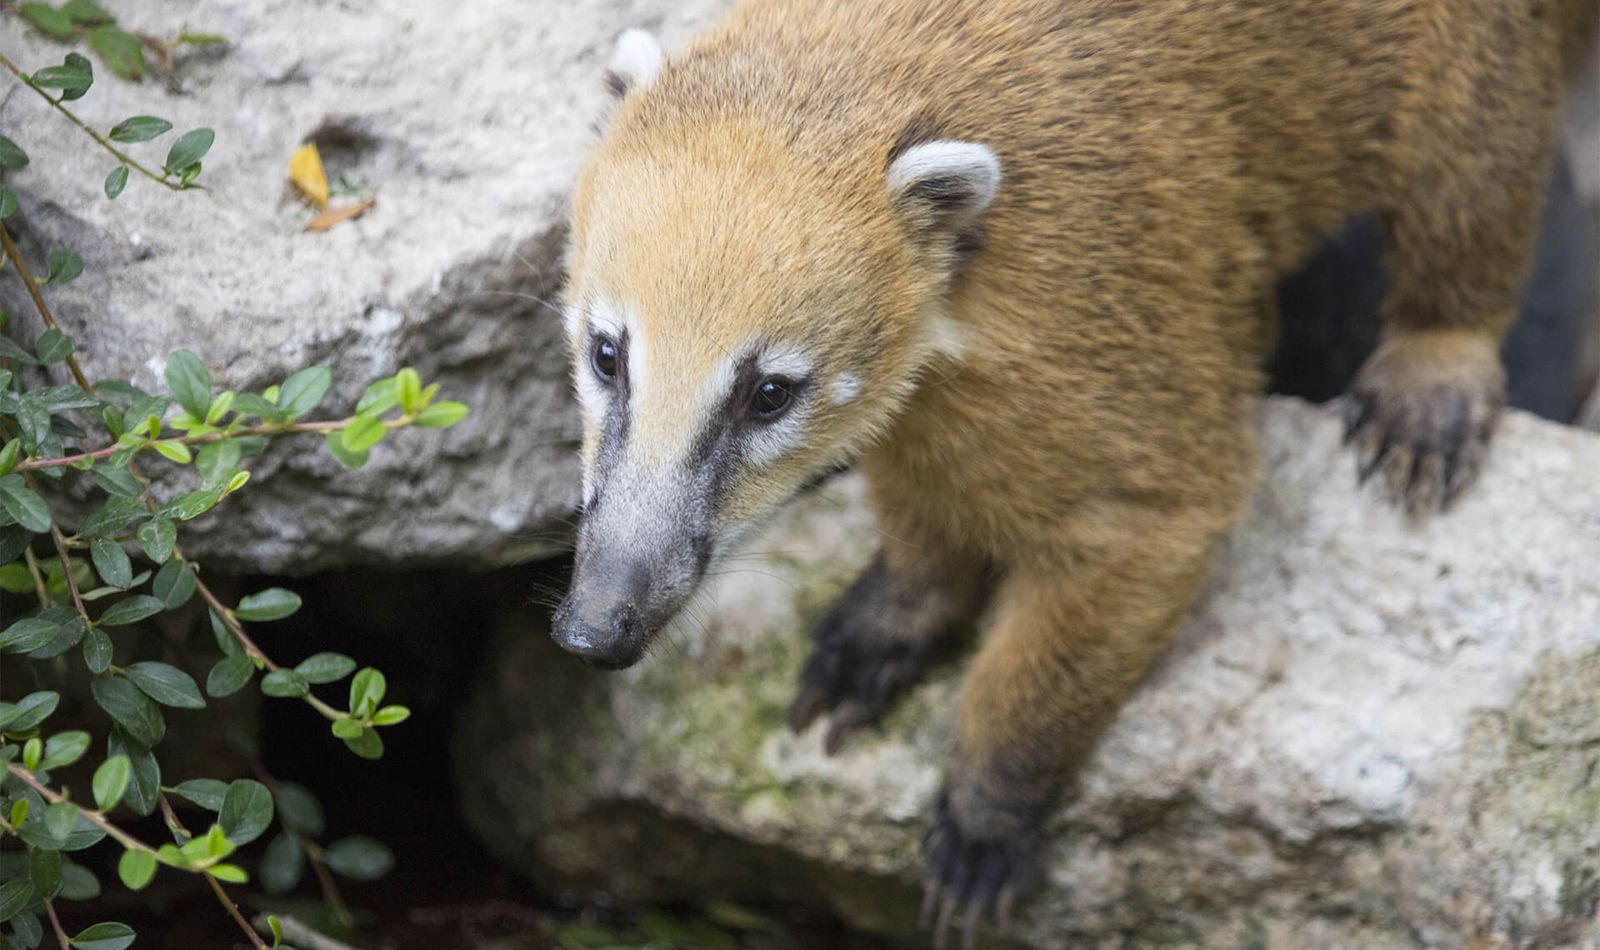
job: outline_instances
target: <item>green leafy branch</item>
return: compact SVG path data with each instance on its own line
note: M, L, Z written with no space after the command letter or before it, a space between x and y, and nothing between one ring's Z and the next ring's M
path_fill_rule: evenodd
M97 143L121 162L105 179L104 190L108 198L115 199L126 186L130 168L173 190L192 188L202 169L201 160L214 144L214 131L205 127L185 133L171 148L159 173L133 158L114 143L139 143L158 137L174 127L167 120L151 116L134 116L120 123L104 135L96 131L63 104L85 96L94 81L92 64L80 54L68 53L62 65L41 69L31 75L24 72L9 58L0 53L0 64ZM0 167L22 167L28 163L27 155L10 140L0 137ZM17 208L16 198L8 189L0 188L0 219L7 217ZM59 95L52 95L51 89L59 90Z

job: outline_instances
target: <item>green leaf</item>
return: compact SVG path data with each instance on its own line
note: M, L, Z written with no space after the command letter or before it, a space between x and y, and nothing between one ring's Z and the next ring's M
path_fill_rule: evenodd
M29 2L21 5L18 12L42 31L57 38L70 38L73 34L73 24L71 18L65 11L40 2Z
M172 793L210 811L217 812L221 809L228 790L227 783L212 779L193 779L184 782L172 789Z
M273 621L287 617L295 613L300 607L302 602L300 597L292 591L276 587L267 589L243 598L234 612L237 618L244 621Z
M165 725L158 706L127 679L102 675L92 681L91 690L97 702L127 733L131 739L148 748L156 746L165 734Z
M92 66L86 58L76 53L68 53L62 66L49 67L36 71L31 78L31 82L35 87L60 89L62 93L61 98L70 101L80 98L86 93L93 83L93 73Z
M108 669L113 657L113 643L104 631L97 629L91 629L87 633L83 646L83 654L86 665L92 673L99 674Z
M196 455L196 468L205 483L214 483L230 479L239 465L242 453L239 444L231 439L203 444Z
M122 728L114 726L108 739L107 748L108 756L122 755L129 759L132 769L132 780L127 789L122 804L135 814L143 816L152 813L157 807L160 788L160 765L148 747L139 743L127 734Z
M375 668L369 667L361 670L351 682L349 698L349 710L355 717L365 717L378 707L386 693L386 681L384 675Z
M32 950L37 947L43 942L44 934L43 924L36 913L25 910L12 918L11 923L13 943L20 945L25 950Z
M282 782L275 788L274 794L280 820L290 829L313 838L320 836L325 830L325 817L321 806L315 797L303 786L290 782Z
M129 850L124 852L118 864L118 875L125 887L134 891L141 890L150 883L156 872L158 864L156 857L153 853L141 850Z
M393 726L405 721L410 717L411 713L408 707L397 705L390 705L379 709L372 715L372 723L377 726Z
M280 669L265 674L260 684L261 691L268 696L278 698L297 698L307 695L309 688L307 681L302 675L291 669Z
M114 922L96 923L70 939L72 944L78 950L123 950L132 945L136 937L135 931L125 924Z
M120 165L107 175L104 185L104 193L108 199L114 200L124 191L129 178L129 167L125 165Z
M249 779L239 779L230 784L219 814L219 821L229 840L236 845L244 845L256 839L271 825L274 812L272 797L267 788L260 783Z
M371 383L358 401L356 409L357 414L369 414L376 417L381 415L399 403L399 393L396 377L388 377Z
M62 857L59 851L42 848L33 848L29 855L29 878L38 894L46 900L54 898L58 893L62 883Z
M363 758L371 760L382 759L384 748L382 740L375 729L366 729L354 738L344 740L347 747L355 754Z
M354 454L367 452L383 438L388 430L375 414L361 414L356 415L342 432L341 439L342 445L346 452Z
M292 834L279 834L269 843L262 856L258 869L258 875L262 886L269 894L282 895L294 889L304 874L304 851Z
M165 170L181 177L192 168L199 165L200 161L212 146L214 139L214 131L208 128L199 128L184 134L170 149L164 164ZM197 418L204 418L204 411L192 414Z
M24 733L38 726L55 711L59 703L59 694L52 691L40 691L29 694L15 704L7 703L0 703L0 728L12 733Z
M172 353L165 370L165 379L174 398L195 419L204 419L210 406L212 381L209 371L196 355L186 348Z
M257 669L247 654L239 653L224 658L213 667L208 676L206 684L206 693L215 698L223 698L236 692L247 684Z
M136 497L116 497L109 500L107 504L84 520L79 528L78 535L83 538L89 538L119 533L130 524L147 516L145 509Z
M141 44L137 38L114 24L106 24L89 29L87 39L90 46L113 73L126 79L137 80L142 78L146 67Z
M173 127L167 120L153 116L141 115L128 118L111 129L108 136L111 140L124 143L134 143L147 141L162 135Z
M26 877L0 885L0 922L9 921L24 909L33 899L35 892L32 883Z
M187 521L199 516L214 507L226 493L227 485L214 485L186 493L162 506L156 511L155 516Z
M124 469L100 467L93 470L92 477L99 486L110 494L123 498L136 498L142 493L143 487L136 476Z
M301 675L310 683L317 684L331 683L344 678L356 669L357 665L353 659L342 654L331 652L321 652L302 661L293 668Z
M132 563L120 544L108 538L96 538L90 544L91 557L96 571L107 584L124 590L132 583Z
M76 23L90 25L109 22L115 20L112 15L91 0L68 0L61 8Z
M44 824L51 837L59 841L64 841L78 825L78 811L75 805L70 802L57 802L51 804L45 809Z
M23 767L29 771L37 771L39 762L42 756L43 744L37 736L27 740L23 747L22 760Z
M384 877L394 867L394 856L388 847L370 837L352 836L338 840L326 848L325 861L331 869L343 876L362 881L372 881Z
M154 441L151 445L157 452L170 460L180 464L187 464L192 461L192 453L188 446L182 442L174 439Z
M357 738L362 734L365 728L360 721L346 717L333 720L330 726L332 733L338 738L348 740Z
M208 873L219 880L230 883L243 884L248 883L249 878L247 872L236 865L228 864L215 864L208 869Z
M21 450L21 444L20 439L14 438L4 444L3 448L0 448L0 476L5 476L11 472L19 458Z
M57 734L46 741L43 756L37 769L47 771L68 766L79 760L88 750L91 738L88 732L74 730Z
M26 153L13 140L0 134L0 168L16 168L28 165L29 159Z
M125 676L150 698L163 705L179 708L199 709L205 707L205 703L193 679L185 672L165 663L148 661L132 664L125 671Z
M340 464L350 469L359 469L364 466L368 459L368 452L351 452L345 449L343 442L343 435L341 431L331 431L326 434L325 442L330 452Z
M28 653L51 642L54 638L61 624L60 620L42 616L33 616L17 621L0 632L0 652L19 653Z
M27 484L23 477L17 474L8 474L0 478L0 505L8 515L23 527L36 533L44 533L49 530L51 521L49 509L45 503Z
M0 221L9 218L19 210L19 204L16 194L8 187L0 186ZM32 355L28 355L24 362L33 363Z
M415 425L421 428L444 428L455 424L468 416L470 412L469 406L459 402L445 401L427 406L418 413L414 421Z
M420 407L420 400L422 389L420 376L414 368L404 367L395 375L395 384L401 410L405 414L414 414Z
M331 385L331 369L326 366L313 366L294 373L282 385L277 401L278 407L291 418L300 418L315 409L325 396Z
M152 585L152 592L168 610L175 609L188 602L196 592L197 580L192 566L179 560L169 560L158 572Z
M58 250L51 253L48 259L47 275L43 283L48 284L65 284L80 276L83 270L83 262L81 256L71 250ZM55 358L47 358L41 351L40 358L47 363L58 362L71 352L70 340L66 352ZM58 330L53 329L46 334L53 332L59 336L65 336ZM43 336L37 349L42 351L44 347Z
M28 798L20 797L13 801L10 813L10 822L13 827L20 828L26 819L30 808Z
M165 607L161 600L148 595L134 595L117 602L102 613L97 623L101 626L122 626L132 624L161 612Z
M83 901L98 899L101 895L102 889L99 881L93 873L86 868L66 859L63 864L63 885L59 895L62 900Z
M154 518L139 526L136 533L136 541L143 552L156 564L166 564L172 556L176 538L176 528L173 522L164 518Z
M121 800L127 789L131 775L131 762L126 755L116 755L106 759L94 774L92 782L93 793L98 809L103 812L112 810Z
M0 565L0 591L15 594L31 594L35 590L31 574L25 564L18 562Z

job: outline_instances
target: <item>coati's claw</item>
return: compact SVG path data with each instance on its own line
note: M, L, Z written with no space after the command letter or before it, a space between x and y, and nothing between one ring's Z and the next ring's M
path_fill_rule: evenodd
M800 733L824 713L831 713L823 748L828 755L836 754L850 734L877 722L897 695L917 678L924 664L923 650L905 642L819 637L801 676L801 686L788 714L790 728Z
M1462 347L1437 345L1442 354L1426 348L1431 343L1402 337L1384 343L1363 368L1354 383L1346 411L1346 442L1354 446L1360 482L1380 474L1387 497L1413 515L1444 509L1476 478L1504 402L1502 379L1491 347L1487 364L1465 359L1452 363L1447 358Z
M944 948L957 911L962 911L962 946L968 950L976 946L977 931L986 913L991 913L998 929L1003 932L1010 929L1015 900L1035 884L1037 829L1032 828L1002 839L973 839L962 832L949 805L948 796L941 793L925 842L928 870L919 927L932 928L935 948Z

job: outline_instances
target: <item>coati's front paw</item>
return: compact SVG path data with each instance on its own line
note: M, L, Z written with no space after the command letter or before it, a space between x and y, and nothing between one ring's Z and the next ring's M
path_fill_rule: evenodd
M1375 473L1381 474L1390 499L1413 515L1445 508L1476 478L1486 454L1488 443L1505 401L1504 376L1493 337L1474 331L1412 331L1386 340L1368 360L1353 383L1346 419L1346 440L1356 447L1359 479L1364 482Z
M980 582L976 576L954 578L945 583L935 583L897 572L881 553L834 605L813 632L814 648L800 678L800 690L789 712L789 724L798 733L824 713L832 713L824 742L825 752L835 754L850 733L877 721L902 691L919 679L933 646L974 611Z
M941 791L926 838L927 877L919 927L933 927L934 947L944 948L949 930L958 912L962 915L963 946L969 950L975 945L977 929L990 911L1000 931L1009 930L1014 903L1037 883L1037 859L1038 823L1032 820L1015 823L1010 831L991 837L977 837L964 830L951 804L950 794Z
M789 711L788 721L793 731L801 732L823 713L831 713L823 743L826 754L835 755L851 732L875 723L886 711L897 694L917 680L925 663L923 645L901 641L867 637L829 636L827 630L819 631L813 651L801 675L799 691Z

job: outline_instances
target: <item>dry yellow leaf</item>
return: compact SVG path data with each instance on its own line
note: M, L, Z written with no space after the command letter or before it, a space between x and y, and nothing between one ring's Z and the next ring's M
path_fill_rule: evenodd
M329 187L319 151L314 143L306 143L294 152L289 162L289 176L294 185L321 210L326 210L329 202Z
M375 204L375 198L369 197L356 204L333 210L326 211L318 215L308 223L305 230L313 232L327 231L341 222L359 217Z

